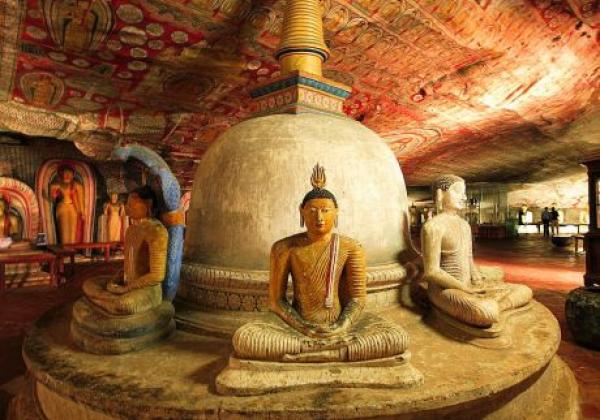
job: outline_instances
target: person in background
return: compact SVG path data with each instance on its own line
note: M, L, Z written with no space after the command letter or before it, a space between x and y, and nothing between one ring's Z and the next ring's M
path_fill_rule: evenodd
M550 214L550 222L553 236L559 234L559 214L555 207L552 207Z
M544 209L541 215L541 219L543 224L544 231L543 232L544 237L550 237L549 228L551 218L551 214L548 208L549 207L544 207Z

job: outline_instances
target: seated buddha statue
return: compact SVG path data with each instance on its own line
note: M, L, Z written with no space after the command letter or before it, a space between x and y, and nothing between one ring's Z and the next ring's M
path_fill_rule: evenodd
M372 314L363 312L366 296L366 280L365 257L362 246L356 240L333 232L338 216L338 204L333 194L325 188L325 170L318 165L314 168L311 180L313 188L304 198L300 207L301 226L306 225L306 231L277 241L272 247L270 261L269 297L271 311L275 316L271 316L269 322L252 322L240 327L233 335L234 361L217 379L217 392L247 395L293 388L295 379L305 385L311 381L310 370L303 370L293 381L285 377L279 385L276 372L267 387L249 385L258 379L251 375L240 379L239 361L267 361L266 369L279 369L270 365L290 364L316 367L333 363L338 365L385 360L408 361L408 335L401 327ZM408 386L420 381L420 374L411 367L411 373L396 383L377 384L377 386ZM292 281L292 300L288 301L288 276ZM368 386L377 380L375 373L361 385Z
M503 283L501 278L485 278L473 262L471 229L469 224L458 215L466 200L464 179L453 175L446 175L439 178L434 184L435 201L440 212L425 224L421 232L424 269L424 279L428 284L427 294L430 301L435 308L457 321L475 328L489 328L500 321L504 313L527 305L532 299L532 291L527 286Z
M122 353L140 348L168 334L173 328L173 307L169 302L163 301L161 284L165 276L168 238L167 230L160 221L152 217L153 208L156 201L154 194L149 187L142 187L130 193L127 202L126 211L132 222L125 235L124 248L124 271L112 277L100 276L88 279L83 284L84 297L75 304L72 331L76 342L87 351L95 353Z
M22 227L19 218L9 213L9 209L6 200L0 197L0 249L4 249L10 247L13 243L21 240Z

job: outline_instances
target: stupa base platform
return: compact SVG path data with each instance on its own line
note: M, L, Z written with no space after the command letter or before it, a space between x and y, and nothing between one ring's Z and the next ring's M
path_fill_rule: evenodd
M215 378L227 365L232 350L228 340L176 331L169 339L135 353L113 356L92 355L78 350L69 336L70 306L48 313L37 322L25 340L23 354L29 370L29 384L12 402L9 419L54 419L77 418L97 419L126 418L146 419L151 418L362 418L386 416L396 419L466 418L511 419L577 419L579 414L577 385L570 370L555 354L560 340L558 322L544 306L534 302L530 311L520 316L518 325L513 326L512 346L501 350L481 348L448 338L400 307L388 308L378 314L393 322L400 322L411 337L411 364L425 376L423 384L409 389L313 388L248 397L233 397L216 394Z

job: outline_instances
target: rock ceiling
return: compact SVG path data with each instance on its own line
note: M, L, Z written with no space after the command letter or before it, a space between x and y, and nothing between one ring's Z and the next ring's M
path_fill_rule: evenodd
M455 172L475 181L551 175L576 167L575 161L600 150L599 93L600 75L600 0L322 0L327 42L333 52L326 66L326 76L354 87L345 107L346 113L378 132L397 155L409 184L426 184L439 172ZM0 128L35 136L49 136L71 140L87 155L103 158L115 142L141 142L162 152L188 187L196 165L211 142L227 128L251 114L248 86L278 75L278 65L273 56L282 22L282 0L0 0Z

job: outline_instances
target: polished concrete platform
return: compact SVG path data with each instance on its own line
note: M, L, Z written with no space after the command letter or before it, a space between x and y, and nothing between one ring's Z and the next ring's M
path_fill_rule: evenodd
M229 340L196 335L180 331L164 342L136 353L114 356L100 356L84 353L75 347L69 335L70 304L48 313L37 322L24 342L23 354L32 380L13 402L10 419L39 418L57 419L76 418L100 419L119 418L322 418L358 418L379 417L424 419L448 416L452 418L529 419L576 419L579 415L577 387L572 373L555 354L560 342L560 331L555 318L543 305L534 302L531 310L513 319L513 346L500 350L487 349L449 339L423 322L420 315L399 307L388 308L378 314L404 326L411 338L412 364L424 374L424 385L411 389L318 389L279 393L253 397L223 397L214 391L214 378L225 367L231 350Z

